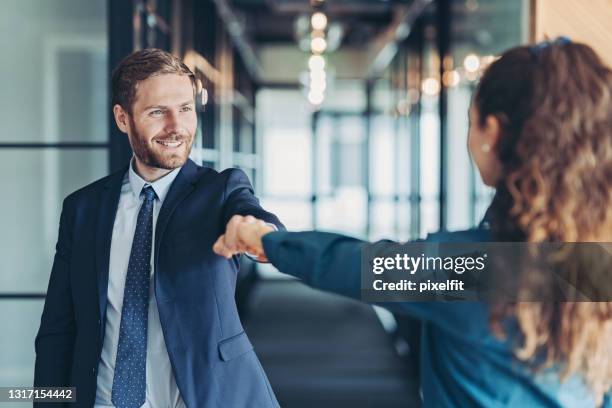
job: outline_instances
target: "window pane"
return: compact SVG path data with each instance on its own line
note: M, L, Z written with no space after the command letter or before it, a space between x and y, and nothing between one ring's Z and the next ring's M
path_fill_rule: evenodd
M404 119L400 123L400 132L398 136L397 143L398 143L397 148L396 156L398 159L397 167L398 171L397 176L397 183L398 193L403 196L407 196L410 194L411 186L411 169L412 171L411 162L411 134L410 136L408 125Z
M267 210L277 215L288 230L301 230L312 229L312 218L311 205L310 201L266 198L261 200L262 206Z
M429 233L435 232L439 230L439 201L436 199L428 199L422 201L420 211L421 221L420 225L421 229L420 233L422 239Z
M3 1L0 16L0 53L3 57L0 66L0 76L11 80L3 81L0 96L0 121L3 125L3 130L0 134L0 142L105 142L108 137L108 83L106 1L59 0Z
M377 115L372 118L372 129L370 145L371 150L370 154L371 162L370 170L371 176L371 193L378 195L385 195L390 196L394 194L395 180L396 175L394 166L396 157L395 152L394 137L393 120L390 116Z
M401 242L405 242L411 238L411 207L410 202L406 199L401 199L398 205L398 216L397 220L398 226L398 233L396 239Z
M396 239L395 232L396 208L394 201L390 200L377 200L372 203L371 233L369 239L372 241L376 241L382 239Z
M439 192L440 158L439 120L438 112L433 109L423 112L421 119L421 143L420 147L421 159L421 194L424 199L430 199L438 196Z
M366 107L366 99L365 88L362 81L358 80L352 80L338 79L334 81L333 86L329 91L323 106L323 110L349 112L362 112Z
M3 328L0 332L0 347L3 351L0 355L0 385L5 386L31 386L33 382L35 357L34 342L39 326L44 303L44 299L22 299L16 300L0 299L0 321ZM23 404L16 404L16 406L26 406Z
M58 230L62 199L77 189L107 174L107 153L106 149L94 150L68 150L48 149L14 150L0 150L0 174L6 175L2 183L4 197L11 198L0 200L0 224L4 228L0 238L0 287L3 292L42 292L46 291Z
M471 217L472 205L472 182L473 172L467 147L468 123L468 113L470 98L470 90L464 87L456 87L448 90L448 103L449 107L447 129L447 157L448 157L446 186L447 190L447 228L452 231L470 228L473 224Z
M332 166L334 178L334 187L359 187L364 185L364 160L365 124L362 117L350 115L352 116L341 116L337 121L335 152L332 152Z
M334 120L328 116L322 115L319 120L317 125L316 144L317 149L316 154L316 162L315 167L317 174L316 184L317 182L317 194L329 194L332 190L332 170L333 166L332 161L332 152L334 148Z
M263 160L265 164L263 176L263 191L265 195L293 195L310 196L312 189L312 179L311 162L312 146L309 114L305 109L305 101L300 91L284 90L263 90L258 93L257 100L257 113L259 128L263 143Z
M264 158L265 162L264 181L265 193L273 195L308 195L312 192L311 155L311 138L309 133L303 130L288 128L275 128L268 131L264 139Z
M332 197L319 197L317 204L317 229L321 229L341 232L363 237L366 227L367 195L365 189L361 187L343 187L337 189Z

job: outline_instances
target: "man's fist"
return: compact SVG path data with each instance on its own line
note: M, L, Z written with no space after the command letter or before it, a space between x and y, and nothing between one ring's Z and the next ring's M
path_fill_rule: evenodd
M236 215L231 218L226 227L225 233L218 238L213 247L213 251L219 255L228 258L228 259L235 255L246 252L257 257L259 261L267 261L262 244L262 236L275 230L263 221L259 220L252 216L244 216Z

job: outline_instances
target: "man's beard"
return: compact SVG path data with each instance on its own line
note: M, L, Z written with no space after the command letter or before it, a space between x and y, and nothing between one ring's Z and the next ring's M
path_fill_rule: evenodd
M132 150L140 162L150 167L171 170L182 166L188 159L191 148L191 143L193 139L187 134L169 134L161 135L155 138L157 140L165 140L182 141L183 143L175 153L170 154L166 154L156 151L148 144L148 140L140 134L132 118L130 118L130 126L132 131L131 144ZM186 146L186 151L182 146Z

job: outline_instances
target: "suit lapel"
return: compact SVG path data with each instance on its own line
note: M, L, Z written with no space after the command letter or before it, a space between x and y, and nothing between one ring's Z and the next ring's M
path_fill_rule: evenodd
M188 159L173 182L169 190L162 206L157 220L155 236L155 264L156 266L159 254L159 249L165 230L170 219L178 204L186 198L193 190L197 180L198 169L194 162Z
M96 230L96 257L99 309L102 324L101 341L103 341L106 315L110 252L112 237L112 232L118 207L123 179L129 165L120 171L112 175L104 186L101 195ZM156 264L159 251L159 247L164 231L171 216L178 205L194 188L198 171L197 166L189 159L182 168L171 186L165 199L159 214L156 227L155 252Z
M105 322L106 313L108 280L109 274L109 263L112 232L117 211L123 179L128 168L126 165L125 168L111 176L104 186L101 194L96 227L96 258L98 291L99 309L101 320ZM101 341L103 341L104 331L105 324L102 324L101 337Z

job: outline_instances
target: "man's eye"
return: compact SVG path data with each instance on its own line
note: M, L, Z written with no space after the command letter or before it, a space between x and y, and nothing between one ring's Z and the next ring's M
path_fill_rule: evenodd
M158 116L162 114L164 112L161 110L153 110L152 112L151 110L149 114L153 116Z
M191 106L185 106L182 108L182 112L188 112L193 110L193 107Z

